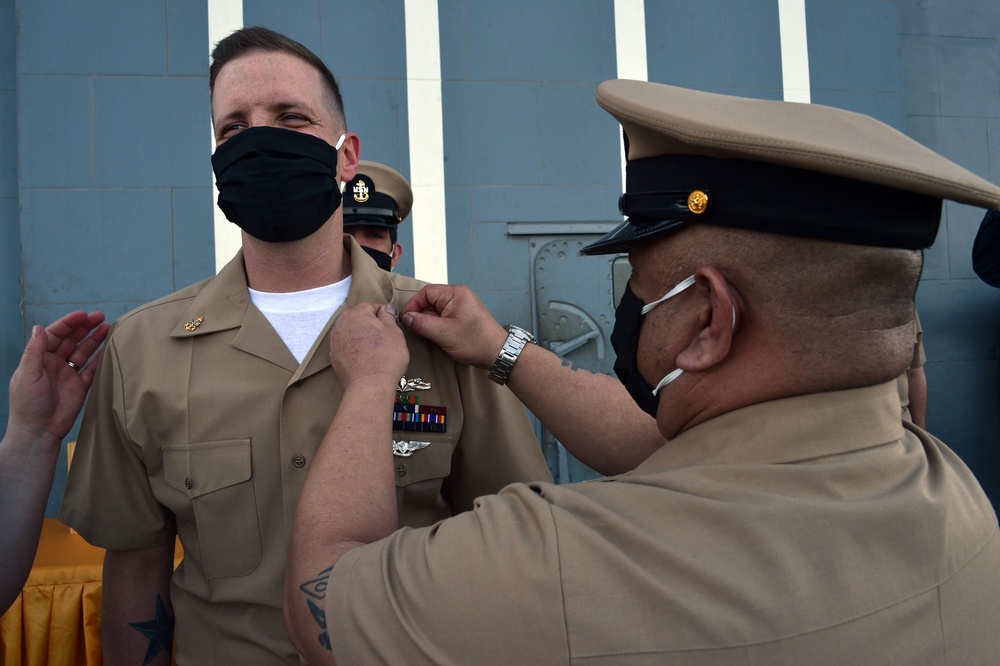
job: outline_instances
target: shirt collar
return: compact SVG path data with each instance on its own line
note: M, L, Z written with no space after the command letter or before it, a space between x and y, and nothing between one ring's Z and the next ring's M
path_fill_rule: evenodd
M797 396L752 405L723 414L687 430L665 444L636 469L634 473L675 469L694 465L715 464L786 463L833 455L880 445L903 437L900 403L894 380L883 384L855 389Z

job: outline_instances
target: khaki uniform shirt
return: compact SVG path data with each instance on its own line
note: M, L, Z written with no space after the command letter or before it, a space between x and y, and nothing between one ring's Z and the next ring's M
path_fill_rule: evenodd
M84 418L60 517L95 545L111 549L141 549L172 543L178 533L186 555L171 581L171 598L176 616L177 663L206 664L300 663L282 625L282 583L294 511L309 464L333 417L343 392L330 365L328 326L300 366L249 296L241 254L215 277L144 306L117 321L109 337ZM401 525L423 526L473 507L473 500L518 480L552 480L524 408L507 389L490 382L485 371L454 363L440 348L406 331L411 360L406 377L428 380L431 389L413 392L422 404L447 407L446 433L394 432L393 438L431 442L409 457L394 457ZM353 275L346 306L361 302L392 303L401 309L423 283L380 270L349 236ZM150 619L156 602L150 599Z
M519 484L477 501L477 509L427 529L404 529L377 543L349 551L332 569L325 604L337 664L670 664L693 665L993 664L1000 654L1000 541L996 515L970 471L944 444L901 420L895 385L891 382L861 389L795 397L746 407L703 423L671 440L634 471L620 476L568 485Z

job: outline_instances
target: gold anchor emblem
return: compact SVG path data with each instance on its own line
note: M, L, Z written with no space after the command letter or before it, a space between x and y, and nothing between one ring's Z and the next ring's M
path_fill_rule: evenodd
M709 198L707 194L700 190L696 190L691 192L688 198L687 203L689 209L692 213L699 214L703 213L707 209Z
M205 317L199 315L198 317L185 323L184 326L185 331L191 332L196 330L203 322Z
M369 191L365 181L359 179L353 187L353 197L356 202L361 203L368 201L369 197Z

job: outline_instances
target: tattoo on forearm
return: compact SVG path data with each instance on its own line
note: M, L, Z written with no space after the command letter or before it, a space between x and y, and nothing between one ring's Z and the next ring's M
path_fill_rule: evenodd
M569 367L572 371L576 371L581 368L570 360L565 358L561 358L561 365L564 367Z
M325 598L329 580L329 575L333 567L331 566L320 572L318 577L301 585L300 589L308 598L306 599L307 605L313 618L322 631L318 637L319 644L328 651L332 650L331 643L327 629L326 613L321 605L317 604L314 600L321 601Z
M146 636L150 642L143 662L143 666L150 664L162 651L171 652L173 647L174 617L168 614L166 607L160 595L157 594L155 619L145 622L129 623L129 626Z

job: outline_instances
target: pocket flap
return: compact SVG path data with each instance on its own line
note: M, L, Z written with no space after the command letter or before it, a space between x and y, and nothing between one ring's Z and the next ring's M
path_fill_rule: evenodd
M396 473L396 487L404 487L414 483L448 476L451 471L454 442L452 436L432 435L428 433L393 431L393 440L406 440L430 443L427 447L415 451L409 456L393 456L393 461Z
M251 447L249 438L244 440L229 440L181 445L165 445L162 450L163 454L164 476L168 485L192 498L250 480L251 476Z

